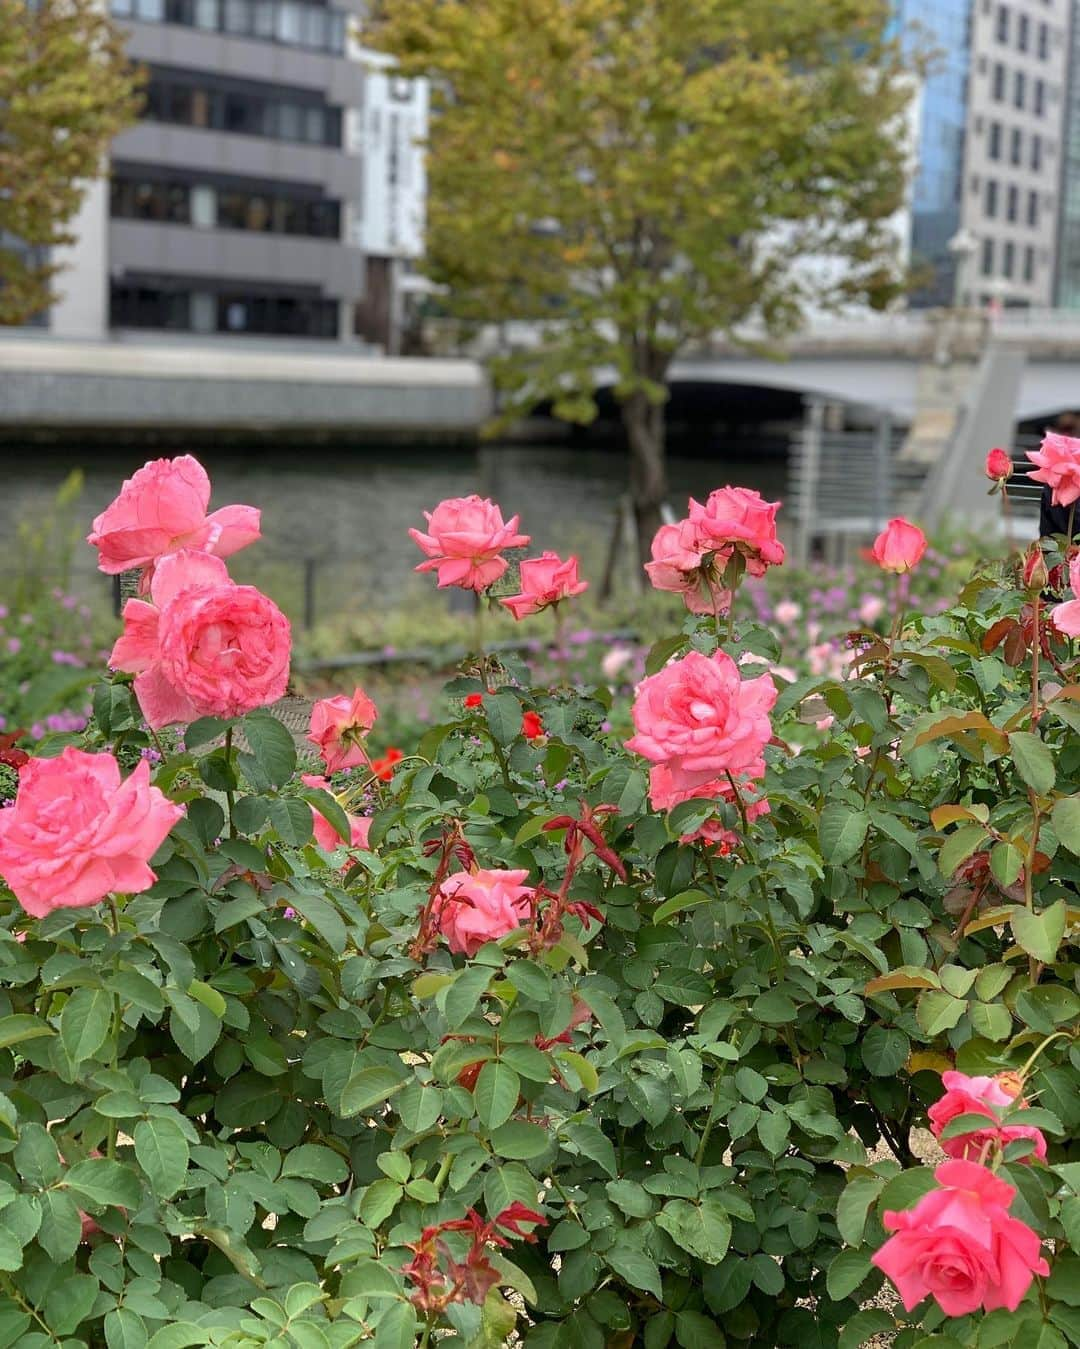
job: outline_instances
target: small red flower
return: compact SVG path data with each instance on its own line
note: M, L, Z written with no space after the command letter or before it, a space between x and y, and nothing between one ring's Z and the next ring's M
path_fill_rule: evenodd
M471 693L464 698L464 707L467 709L473 709L481 707L483 702L483 695L480 693Z
M1001 482L1006 480L1012 476L1013 468L1011 457L1006 450L996 446L988 453L985 465L986 476L993 481Z
M542 720L539 714L530 710L523 713L521 733L527 740L536 741L545 734Z
M17 729L9 733L0 735L0 762L16 770L21 769L29 760L29 754L25 751L16 747L16 741L27 733L22 729Z
M399 748L391 746L387 749L386 754L382 757L371 761L371 769L376 778L387 783L392 780L394 765L403 759L403 752Z

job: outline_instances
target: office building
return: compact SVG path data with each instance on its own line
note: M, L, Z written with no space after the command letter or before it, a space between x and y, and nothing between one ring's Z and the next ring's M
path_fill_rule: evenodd
M77 222L78 242L60 256L69 269L57 280L64 297L49 313L49 326L61 335L94 337L139 332L394 343L395 299L371 313L369 280L386 292L420 251L425 183L419 138L426 132L427 92L423 83L400 80L361 48L350 29L361 0L323 4L297 0L111 0L112 13L129 35L129 54L147 70L145 105L140 121L113 142L108 179L93 185Z

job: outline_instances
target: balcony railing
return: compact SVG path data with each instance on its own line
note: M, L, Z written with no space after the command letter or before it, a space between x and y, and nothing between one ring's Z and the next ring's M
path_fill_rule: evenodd
M110 8L114 17L135 19L144 22L173 24L338 55L344 54L347 18L344 12L315 4L299 3L294 0L111 0Z

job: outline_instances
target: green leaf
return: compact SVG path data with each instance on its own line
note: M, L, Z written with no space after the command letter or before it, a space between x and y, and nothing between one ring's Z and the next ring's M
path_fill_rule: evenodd
M207 1344L210 1339L209 1333L201 1327L192 1322L176 1322L159 1329L148 1341L147 1349L190 1349L190 1346Z
M335 955L342 955L348 943L348 936L346 926L336 907L324 898L294 889L289 896L289 902L312 928L322 937Z
M594 1124L583 1122L571 1122L564 1126L562 1131L568 1141L579 1153L597 1163L608 1176L614 1178L618 1173L614 1145L604 1132Z
M342 844L351 844L351 827L346 812L337 799L328 791L321 789L309 789L301 793L302 798L316 809L337 833Z
M1061 843L1073 854L1080 856L1080 794L1061 798L1054 803L1051 816L1054 832Z
M492 970L483 966L472 966L462 971L451 986L450 984L440 995L449 1030L456 1030L474 1011L481 997L486 991L494 975Z
M862 1038L860 1049L862 1061L873 1075L883 1077L893 1077L907 1061L910 1045L908 1038L902 1031L877 1025L871 1027Z
M700 1312L681 1310L676 1315L676 1337L682 1349L725 1349L726 1340L720 1327L712 1320Z
M99 1293L98 1279L86 1274L70 1273L51 1287L45 1299L44 1310L45 1319L53 1333L64 1336L73 1334L90 1314Z
M672 657L686 646L687 640L686 635L681 634L658 640L650 649L646 657L645 668L646 675L651 675L656 673L665 666Z
M284 725L266 712L258 711L247 714L242 723L243 733L251 748L251 754L269 785L279 788L284 787L290 780L296 768L297 756L296 747L292 735ZM255 783L256 789L261 789L262 783Z
M845 1325L840 1334L837 1349L859 1349L868 1342L894 1329L895 1325L893 1317L887 1312L881 1309L864 1309L855 1314Z
M791 997L781 991L773 989L759 995L751 1005L750 1012L753 1018L767 1025L778 1025L789 1024L796 1021L798 1013L796 1005Z
M667 1002L684 1007L698 1006L707 1001L712 992L712 985L700 972L687 968L669 967L661 968L650 985L651 991Z
M689 889L679 893L664 901L654 910L652 917L653 923L658 925L677 914L707 904L717 902L717 897L696 889Z
M36 1016L25 1014L16 1014L0 1017L0 1048L16 1046L29 1040L55 1034L53 1028Z
M921 1029L930 1037L934 1037L956 1026L966 1010L966 1003L942 990L929 990L920 995L916 1009L916 1018Z
M844 1242L851 1247L857 1247L862 1243L866 1220L870 1208L879 1195L884 1185L884 1180L876 1176L860 1176L851 1181L841 1193L837 1202L837 1225Z
M405 1082L397 1072L387 1066L378 1065L361 1069L350 1076L342 1090L340 1104L337 1113L344 1119L370 1110L383 1102L405 1086Z
M660 1273L655 1261L640 1249L617 1241L602 1257L608 1266L635 1291L649 1292L660 1302L663 1298Z
M869 1254L860 1250L842 1250L835 1256L828 1269L826 1283L829 1296L835 1301L839 1301L853 1294L871 1273L872 1267Z
M144 1322L138 1314L128 1309L121 1307L108 1312L104 1319L104 1329L108 1349L145 1349L148 1337Z
M517 696L509 692L501 692L483 695L484 712L492 735L498 744L505 746L515 740L521 733L523 715L521 703Z
M756 1129L761 1142L771 1156L776 1157L786 1151L791 1127L790 1121L786 1115L780 1112L764 1111L756 1121Z
M505 1063L496 1060L485 1063L479 1074L474 1091L477 1115L483 1125L493 1130L508 1120L516 1107L520 1093L520 1080L517 1073Z
M64 1178L64 1184L78 1196L96 1205L119 1207L131 1210L137 1209L141 1201L142 1191L138 1178L128 1166L107 1158L89 1158L70 1168Z
M49 1189L40 1194L41 1212L41 1222L36 1240L52 1261L60 1265L74 1255L82 1239L82 1223L78 1207L70 1195L60 1189Z
M133 1138L136 1158L146 1175L157 1198L171 1199L182 1187L186 1178L189 1158L189 1147L187 1139L178 1124L167 1116L142 1120L134 1127Z
M735 1084L741 1095L749 1102L756 1104L765 1098L768 1093L769 1087L767 1079L755 1070L748 1067L738 1069L734 1078Z
M44 1126L36 1123L27 1123L22 1126L13 1155L14 1164L17 1172L34 1189L44 1189L54 1184L61 1178L62 1168L56 1143Z
M870 822L870 816L866 811L858 810L843 802L828 802L822 810L819 823L819 839L823 860L832 865L840 865L854 857L861 850Z
M65 1004L60 1019L60 1036L65 1050L73 1063L78 1064L89 1058L101 1047L109 1033L113 1011L113 997L103 989L84 987L75 990Z
M1050 749L1039 736L1030 732L1015 731L1009 735L1009 744L1014 764L1023 781L1039 795L1045 795L1053 789L1056 776L1054 761Z
M877 1207L879 1213L903 1210L912 1206L937 1185L930 1167L922 1167L913 1170L903 1171L889 1179L884 1186L879 1197Z
M682 1199L670 1199L655 1219L657 1225L667 1232L680 1247L708 1264L718 1264L727 1252L732 1232L732 1223L728 1214L715 1199L706 1198L698 1205Z
M323 1184L342 1184L349 1176L349 1167L344 1158L330 1148L316 1144L303 1144L290 1150L284 1158L281 1170L281 1178L293 1176L314 1181ZM395 1178L402 1182L407 1179L408 1171L405 1176Z
M417 1341L417 1312L411 1303L403 1301L390 1305L379 1321L375 1329L374 1349L414 1349Z
M551 1139L547 1130L535 1124L521 1121L512 1121L492 1130L491 1145L495 1155L503 1158L527 1161L535 1159L546 1154L551 1146Z
M1018 906L1011 914L1011 926L1016 941L1028 954L1045 964L1053 962L1064 934L1067 917L1067 902L1063 898L1039 913Z
M310 805L297 798L278 798L269 803L267 811L271 824L285 845L295 847L303 847L311 840L313 829L313 823Z

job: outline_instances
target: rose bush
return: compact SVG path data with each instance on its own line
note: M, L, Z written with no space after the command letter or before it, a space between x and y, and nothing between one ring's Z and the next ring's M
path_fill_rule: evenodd
M414 743L372 759L360 750L374 711L347 690L315 716L304 754L271 712L282 645L217 639L238 617L224 563L199 554L198 620L181 624L175 678L208 697L217 672L233 703L224 717L193 710L153 741L130 669L97 684L92 725L29 747L4 839L32 824L33 875L49 875L49 913L33 917L18 863L0 844L0 1124L0 1345L175 1349L197 1345L399 1349L445 1343L492 1349L517 1336L529 1349L897 1345L897 1349L1080 1345L1080 1190L1075 887L1080 876L1080 690L1071 643L1050 625L1045 593L1012 565L983 568L947 613L917 612L901 575L892 605L849 636L849 660L793 681L775 670L780 637L756 618L741 570L771 550L769 510L746 517L716 581L732 592L725 621L672 604L672 635L653 646L633 707L636 736L613 735L610 687L531 687L522 663L474 651L448 686L449 714ZM432 512L424 547L444 583L488 587L522 538L495 505L465 501ZM185 592L170 592L168 553L136 615L149 652ZM122 786L83 809L76 749L124 774ZM48 776L58 808L40 802L36 782ZM1061 542L1046 545L1047 574L1062 564ZM934 1167L932 1129L953 1159ZM130 792L144 816L119 809Z

